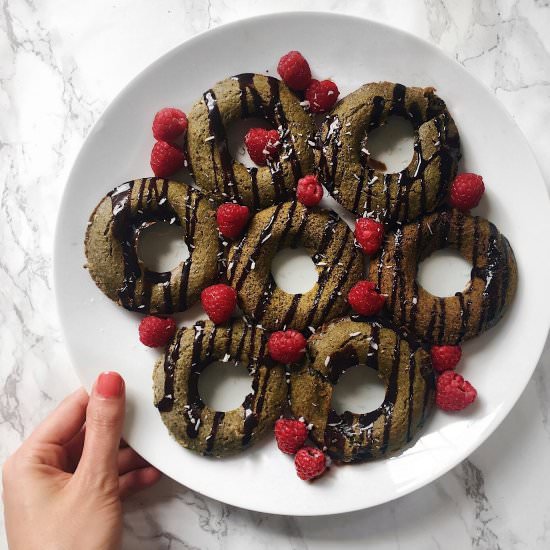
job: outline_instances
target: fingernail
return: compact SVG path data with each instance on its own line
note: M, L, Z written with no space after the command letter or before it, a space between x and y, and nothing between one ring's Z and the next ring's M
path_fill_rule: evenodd
M99 375L96 385L96 390L99 395L106 398L110 398L119 397L122 393L124 385L124 382L121 376L116 372L112 372L104 372Z

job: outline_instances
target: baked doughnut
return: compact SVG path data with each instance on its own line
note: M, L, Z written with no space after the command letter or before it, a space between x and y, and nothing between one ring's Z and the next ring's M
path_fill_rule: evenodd
M266 349L267 334L259 328L233 318L227 324L217 326L209 321L199 321L192 327L182 329L177 333L162 359L156 363L153 374L155 405L160 412L163 421L172 435L183 446L205 455L222 456L238 452L250 445L264 433L272 428L276 419L280 416L287 399L287 386L284 367L270 359ZM216 411L204 404L198 391L198 379L205 366L216 360L226 361L229 369L241 361L245 364L252 378L252 392L245 397L242 406L226 412Z
M346 462L355 462L378 458L397 451L414 437L432 408L434 397L434 376L429 355L412 338L376 321L345 318L331 323L309 339L307 350L310 361L291 374L290 391L290 405L293 416L313 425L310 436L320 448L327 447L328 454L334 459ZM348 411L338 415L331 405L333 390L343 372L350 367L375 369L386 386L385 399L377 409L363 414Z
M315 327L347 311L346 297L350 288L361 278L363 271L363 260L354 243L354 235L348 227L335 213L318 209L309 209L295 201L280 204L264 210L254 216L243 239L229 251L227 276L229 283L237 292L239 305L247 317L253 322L261 325L268 330L278 330L284 328L303 330L310 326ZM313 288L304 294L289 294L277 286L271 272L271 262L278 251L286 247L294 248L301 245L310 252L318 273L318 279Z
M444 103L434 92L433 88L406 87L400 84L381 82L367 84L340 100L327 117L320 131L316 160L321 181L336 200L343 206L358 215L367 214L378 217L386 223L410 221L435 209L443 202L457 170L457 162L460 155L459 135L455 124ZM411 121L415 131L414 154L409 166L397 173L385 173L379 170L370 157L368 150L368 132L383 125L389 115L399 115Z
M194 106L189 115L188 138L188 148L190 165L198 186L218 202L231 201L246 205L255 210L287 200L293 195L298 179L314 170L313 152L308 142L313 142L315 131L312 119L303 109L299 100L284 83L275 78L251 73L244 73L222 81L204 93L202 98ZM250 117L262 117L280 132L281 150L278 160L268 162L267 166L256 168L248 168L233 159L229 151L226 131L233 122Z
M387 235L378 257L371 262L369 279L376 283L381 293L387 294L386 306L397 326L405 326L429 344L454 344L473 338L497 323L513 299L517 285L517 267L513 251L508 241L491 222L479 217L473 217L456 210L437 212L422 218L418 222L406 225ZM419 263L435 251L446 247L456 249L472 265L471 280L464 290L449 297L436 297L417 284L416 277Z
M186 184L157 178L146 178L127 182L116 188L103 198L91 215L85 239L85 249L88 270L98 287L110 298L129 310L145 313L166 313L183 311L199 299L201 290L217 279L223 254L218 236L215 214L201 194ZM149 226L161 222L180 225L184 231L184 238L189 250L189 258L169 272L153 272L146 268L137 255L137 245L140 231Z

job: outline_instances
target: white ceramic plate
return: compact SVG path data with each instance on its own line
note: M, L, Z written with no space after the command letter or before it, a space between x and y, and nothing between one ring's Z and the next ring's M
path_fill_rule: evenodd
M357 18L327 14L286 13L249 19L223 26L191 39L150 65L124 89L96 124L76 160L65 191L58 221L55 256L56 292L62 324L74 366L82 380L88 387L101 369L117 369L127 380L128 408L125 436L130 445L165 473L194 490L224 502L257 511L294 515L324 515L361 509L395 499L434 480L465 458L493 432L520 396L536 365L549 328L549 262L546 243L550 230L549 201L538 167L522 134L495 98L462 68L426 42L389 27ZM459 127L463 143L464 169L483 174L488 189L479 213L488 217L507 235L515 251L521 276L515 302L503 321L485 335L465 345L461 372L478 387L479 403L460 414L435 413L415 444L396 457L358 465L332 468L329 474L313 484L303 483L294 475L291 460L277 450L271 437L238 456L222 460L206 459L179 447L169 435L152 403L151 370L158 353L140 346L137 335L138 316L116 306L100 293L84 268L83 238L89 214L103 194L122 182L151 174L148 161L152 140L150 125L153 114L163 106L179 106L187 111L202 92L217 81L242 71L275 74L278 57L290 49L302 50L317 76L336 80L343 96L367 81L390 80L410 85L434 85L449 107ZM186 319L201 310L196 307Z

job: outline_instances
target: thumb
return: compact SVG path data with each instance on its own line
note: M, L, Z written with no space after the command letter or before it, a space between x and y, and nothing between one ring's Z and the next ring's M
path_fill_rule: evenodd
M118 457L121 434L125 411L125 387L123 378L116 372L103 372L98 378L92 390L86 413L86 421L85 440L81 458L76 473L92 480L96 484L101 484L112 481L118 483Z

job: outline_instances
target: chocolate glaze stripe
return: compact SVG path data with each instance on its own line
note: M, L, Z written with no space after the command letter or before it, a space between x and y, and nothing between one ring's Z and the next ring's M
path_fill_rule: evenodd
M366 154L364 153L365 147L361 147L360 156L360 165L361 167L356 190L354 197L353 205L351 209L352 212L357 212L361 198L361 196L364 187L365 175L367 175L367 199L365 205L365 211L369 213L371 194L369 193L370 187L370 182L373 176L374 170L367 166L368 158Z
M236 202L239 197L239 193L233 170L233 160L230 153L225 129L214 91L210 89L203 94L203 99L208 112L209 126L210 133L215 139L210 141L211 145L211 154L212 164L216 167L216 162L214 152L214 147L217 147L221 165L222 171L223 188L224 196ZM215 168L216 186L216 191L219 191L217 172Z
M216 411L214 414L211 430L209 435L206 439L206 443L205 454L210 455L213 449L216 436L217 435L220 423L222 422L225 416L225 412Z
M430 409L428 406L429 404L433 403L433 397L435 390L435 377L433 369L430 362L424 369L424 365L421 365L420 370L424 383L426 387L424 390L424 397L421 415L420 425L424 424L425 421Z
M356 211L359 204L361 195L365 185L365 171L367 174L367 185L365 205L365 211L370 213L371 209L373 180L374 170L368 166L370 155L364 152L366 150L368 135L366 135L361 146L359 157L361 169L354 199L354 207L353 211ZM367 116L368 124L367 132L372 129L380 125L385 106L385 99L381 96L374 96L369 115ZM335 158L333 151L333 162L337 163L337 157ZM336 168L333 169L334 173L333 178L335 178Z
M299 303L303 295L298 293L293 296L291 303L284 318L282 322L282 330L286 330L286 329L291 323L298 308Z
M152 286L158 284L162 284L163 298L163 302L162 313L173 313L173 308L171 292L171 272L152 272L145 268L143 271L142 288L142 294L141 305L145 310L149 310L152 296Z
M225 356L229 355L230 357L231 355L231 349L233 337L234 318L231 318L227 327L226 332L226 339Z
M187 186L185 202L185 239L189 252L189 256L183 264L180 278L180 282L178 302L179 310L184 310L187 306L189 277L193 258L195 234L197 219L197 213L200 197L194 202L193 198L195 195L190 187Z
M228 282L231 282L236 273L236 270L238 265L245 245L248 239L248 232L245 232L238 245L234 249L235 251L228 265L227 278Z
M497 270L497 266L502 264L502 258L498 241L498 233L494 224L489 224L489 233L487 236L487 262L484 271L483 278L485 282L485 288L483 294L484 306L481 313L479 323L478 330L480 330L488 324L488 319L495 319L498 312L498 301L500 294L501 275Z
M439 322L440 324L438 340L436 341L442 342L445 334L446 322L446 318L445 299L440 297L438 301L439 305Z
M479 276L479 270L477 269L478 263L479 250L480 238L480 233L479 218L475 216L474 221L474 236L472 246L472 251L471 255L473 268L472 266L471 277L472 281ZM482 318L482 308L480 308L480 321Z
M205 360L207 360L211 359L213 354L216 335L217 335L217 325L214 325L210 332L208 336L206 348L205 353Z
M268 81L270 88L275 122L279 127L279 134L282 135L282 142L284 150L290 161L292 172L295 183L303 176L300 163L295 150L291 135L289 131L289 124L280 99L280 80L269 76Z
M328 247L334 236L339 220L339 219L336 213L330 210L329 215L329 219L326 224L317 250L312 259L313 259L314 263L317 263L322 260L325 256Z
M509 244L507 238L501 235L501 244L504 255L504 265L506 266L501 277L500 288L500 294L498 303L499 303L498 307L499 313L503 311L505 306L507 293L509 282L509 276L511 268L509 254Z
M180 329L176 334L165 356L164 363L164 374L165 378L164 383L164 394L161 400L156 405L156 406L160 412L168 412L172 410L175 398L174 391L174 378L177 361L179 357L181 336L184 329Z
M381 451L383 455L386 451L388 446L392 423L393 413L395 406L398 393L398 387L397 383L399 374L399 370L401 347L401 340L397 334L394 349L394 362L388 383L384 402L383 406L384 410L384 430Z
M356 259L357 255L357 249L354 248L346 265L336 285L330 294L326 304L321 313L320 319L325 319L335 303L335 301L339 295L346 281L352 266Z
M407 112L405 104L406 87L400 83L396 83L393 88L392 97L391 114L405 117L407 116Z
M254 167L246 168L250 176L251 187L253 202L253 210L257 212L257 211L261 210L260 204L259 189L257 179L258 168Z
M303 212L301 220L290 244L290 248L296 248L300 242L308 220L309 216L310 210L306 208Z
M325 266L319 277L317 284L317 290L307 319L304 326L308 326L312 325L316 314L331 272L330 266ZM348 243L350 235L353 237L346 225L346 231L345 236L342 240L341 244L333 260L333 264L337 264L341 259L345 251L348 246L354 246L354 242ZM328 249L330 243L326 242L324 250ZM313 257L317 256L317 254Z
M465 298L463 292L459 292L455 295L458 297L460 306L461 314L461 324L459 332L457 336L456 344L459 344L463 339L467 331L470 314L470 308L472 303L469 297L465 304Z
M192 348L191 365L187 383L188 407L185 416L187 421L186 432L188 437L192 439L197 437L201 426L201 415L204 405L198 391L198 381L202 367L201 355L205 324L204 321L199 321L193 326L194 334Z
M344 342L339 345L337 350L333 351L330 356L330 360L329 364L330 368L327 374L327 377L331 384L336 384L343 373L347 370L358 365L359 365L359 359L355 347L348 342Z
M275 122L273 110L269 104L269 106L265 106L254 84L254 73L242 73L232 78L237 80L240 90L240 98L242 115L241 118L246 118L252 115L262 116L273 124ZM253 101L255 112L249 112L248 103L247 97L249 91Z
M289 196L288 190L286 189L284 175L282 168L281 162L278 160L273 160L267 159L266 163L271 175L272 184L275 194L275 202L284 202Z
M277 287L277 286L270 272L267 278L252 316L255 321L259 322L263 317L267 309L267 307L273 293ZM277 247L279 251L284 245L287 236L291 228L295 211L297 207L297 203L295 200L288 210L288 215L281 233ZM298 302L297 302L294 309L291 313L291 317L287 320L289 324L298 306Z
M277 245L277 251L280 251L285 245L286 239L292 227L294 216L298 203L297 201L293 201L288 209L287 219L286 220Z
M116 188L110 195L112 205L113 223L112 225L113 235L120 243L122 251L124 270L123 286L119 291L119 297L123 306L129 309L135 309L135 288L136 282L141 273L133 243L133 229L131 221L131 199L134 182L128 182Z
M236 364L240 361L241 361L243 350L245 346L246 339L249 328L249 325L245 323L243 326L241 337L235 351L234 359Z
M244 419L243 426L242 446L247 446L252 439L253 431L259 423L258 417L255 411L255 405L254 407L255 398L258 394L260 375L261 371L259 368L253 377L252 386L252 392L246 396L242 406ZM269 372L269 368L265 370Z
M415 355L410 349L409 352L409 384L408 407L407 432L407 442L411 440L411 431L412 423L414 415L414 388L416 373L416 368L417 370Z
M319 150L320 152L320 157L318 165L318 174L326 188L331 192L335 189L335 179L337 168L337 160L340 149L340 139L339 139L341 127L340 119L335 114L327 117L325 124L328 126L327 134L324 138L320 138ZM331 147L331 159L329 164L327 156L327 150Z
M275 209L270 219L260 233L258 241L254 247L246 264L243 268L239 277L235 285L237 292L241 289L246 279L258 257L261 250L261 247L264 240L270 233L282 208L283 204L278 204ZM231 275L231 282L236 273L234 271Z
M249 348L247 354L248 358L247 365L249 372L253 369L256 362L255 350L256 338L257 327L254 323L251 326L249 341L250 339Z
M410 311L411 327L412 330L415 330L418 309L419 291L417 280L416 281L417 272L415 272L415 277L413 283L413 294ZM423 227L421 222L417 222L417 230L415 242L416 252L416 256L418 256L418 251L422 249L422 234L423 236L422 227Z
M258 322L262 319L267 309L268 305L273 293L277 286L275 281L271 273L268 276L262 292L252 315L252 320Z
M399 297L397 294L398 286L401 291L402 284L404 286L404 278L402 270L402 265L403 255L402 246L403 232L399 227L394 234L394 240L392 249L393 251L393 256L395 264L395 272L393 276L390 298L391 306L393 309ZM401 299L400 306L404 311L405 304Z

